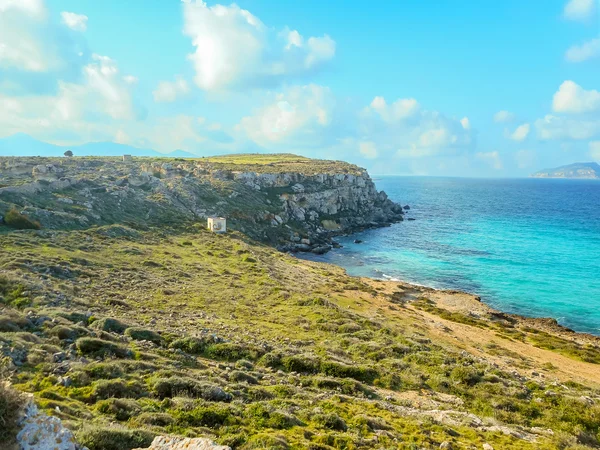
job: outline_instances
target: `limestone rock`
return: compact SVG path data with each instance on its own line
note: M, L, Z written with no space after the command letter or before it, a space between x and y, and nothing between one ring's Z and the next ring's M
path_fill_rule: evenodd
M155 438L150 447L146 449L135 449L138 450L231 450L231 447L218 445L208 439L202 438L187 438L163 436L159 436Z
M76 443L72 432L63 426L59 418L49 416L39 411L33 400L30 400L20 424L22 428L17 436L17 442L21 450L84 450Z

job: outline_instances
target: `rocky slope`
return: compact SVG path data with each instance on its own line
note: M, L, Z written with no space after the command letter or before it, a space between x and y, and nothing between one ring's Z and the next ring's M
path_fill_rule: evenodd
M569 178L592 179L600 179L600 165L594 162L588 163L576 163L552 169L546 169L530 175L535 178Z
M279 245L282 250L324 252L331 248L331 236L354 231L361 228L383 226L403 219L403 209L387 198L385 192L378 192L367 171L345 163L309 160L292 155L271 155L270 159L245 157L237 159L231 157L191 160L155 160L143 158L125 162L107 158L5 158L0 161L0 214L14 206L21 212L40 222L44 229L79 229L97 225L126 222L133 226L157 226L196 221L214 215L227 216L229 228L241 230L251 237Z

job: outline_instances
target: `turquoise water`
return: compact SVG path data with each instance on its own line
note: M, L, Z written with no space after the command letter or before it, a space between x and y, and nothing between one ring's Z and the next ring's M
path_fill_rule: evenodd
M320 257L312 258L343 266L353 275L398 279L438 288L465 290L480 295L483 301L500 310L535 317L552 317L564 325L578 331L600 334L600 180L506 179L498 180L416 177L386 177L375 180L379 189L385 190L392 200L412 206L407 217L414 217L416 221L405 221L388 228L373 230L337 239L345 247ZM353 244L354 239L363 239L363 244Z

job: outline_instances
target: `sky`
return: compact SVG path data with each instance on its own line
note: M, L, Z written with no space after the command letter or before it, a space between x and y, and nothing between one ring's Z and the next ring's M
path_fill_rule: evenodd
M180 149L200 155L252 152L290 152L312 157L340 159L356 163L376 174L505 177L526 175L537 170L575 162L600 161L600 0L428 0L408 0L361 2L351 0L305 1L240 0L236 3L188 0L0 0L0 139L21 132L43 141L63 145L108 141L166 152Z

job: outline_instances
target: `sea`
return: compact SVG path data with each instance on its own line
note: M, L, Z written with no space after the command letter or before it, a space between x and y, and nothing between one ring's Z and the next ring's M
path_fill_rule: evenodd
M310 259L332 263L343 267L352 275L404 281L440 289L457 289L479 295L485 303L499 310L531 317L551 317L563 325L577 331L600 335L600 180L550 179L487 179L420 177L374 177L378 189L385 191L393 201L410 207L405 217L414 219L395 224L388 228L373 229L337 239L343 247L322 256L310 256Z

